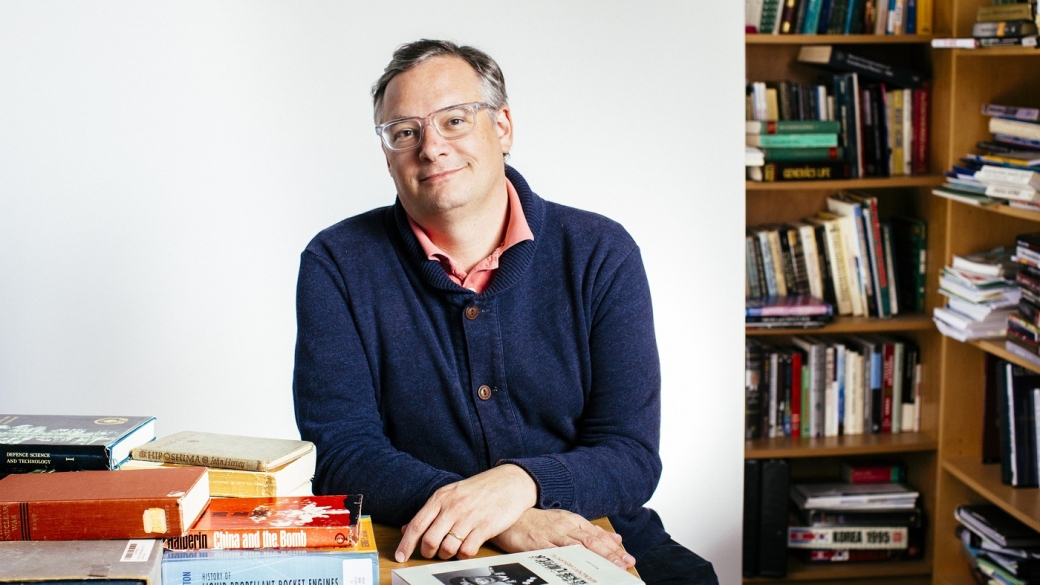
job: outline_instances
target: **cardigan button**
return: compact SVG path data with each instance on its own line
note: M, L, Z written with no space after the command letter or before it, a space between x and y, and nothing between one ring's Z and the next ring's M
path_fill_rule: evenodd
M486 385L481 385L478 389L477 393L480 399L486 401L491 397L492 391L490 387Z
M480 312L479 308L475 305L471 305L465 309L464 313L466 318L470 320L473 320L477 318Z

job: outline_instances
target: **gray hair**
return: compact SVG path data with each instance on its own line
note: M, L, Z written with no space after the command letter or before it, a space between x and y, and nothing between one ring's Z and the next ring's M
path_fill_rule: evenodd
M462 59L470 65L481 79L481 94L484 102L492 106L491 115L508 103L503 73L496 62L487 54L480 50L469 46L460 46L450 41L423 39L415 42L401 45L394 51L391 62L386 67L383 74L373 86L372 91L376 123L380 121L382 104L387 85L397 75L433 57L450 56Z

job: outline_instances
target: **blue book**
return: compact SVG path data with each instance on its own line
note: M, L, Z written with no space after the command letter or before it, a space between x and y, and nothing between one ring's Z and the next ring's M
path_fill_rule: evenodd
M906 12L904 34L912 35L917 33L917 0L906 0L905 10Z
M821 16L822 0L802 0L807 2L805 21L803 22L802 34L816 34Z
M837 409L838 429L839 435L843 435L845 427L845 418L844 414L846 397L845 380L846 354L848 350L843 346L839 344L836 347L836 368L837 396Z
M827 30L829 25L834 0L823 0L820 11L819 19L816 34L827 34Z
M114 470L130 458L131 449L155 439L155 417L144 416L24 415L12 415L0 414L0 474L40 471Z

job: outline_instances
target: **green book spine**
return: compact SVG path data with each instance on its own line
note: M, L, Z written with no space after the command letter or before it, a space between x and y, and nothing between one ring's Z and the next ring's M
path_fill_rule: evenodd
M766 162L811 161L844 161L844 149L840 147L792 147L790 148L771 148L763 149Z
M747 121L746 126L746 134L770 135L781 134L838 134L841 130L841 125L839 121L806 120L782 120L778 121Z
M753 146L768 147L834 147L838 146L837 134L832 133L822 134L812 133L814 134L787 134L765 135L756 135L750 134L746 135L746 143Z
M801 432L801 437L811 437L810 419L807 413L811 412L810 381L810 373L808 364L802 366L801 370L801 409L802 415L800 420Z

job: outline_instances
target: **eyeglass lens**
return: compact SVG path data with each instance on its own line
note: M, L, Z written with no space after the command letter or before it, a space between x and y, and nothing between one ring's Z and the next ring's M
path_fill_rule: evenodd
M433 113L430 117L431 123L444 138L450 139L460 137L470 132L475 124L475 108L469 107L455 107ZM418 145L422 136L422 121L418 119L407 119L383 128L384 137L391 149L400 150L412 148Z

